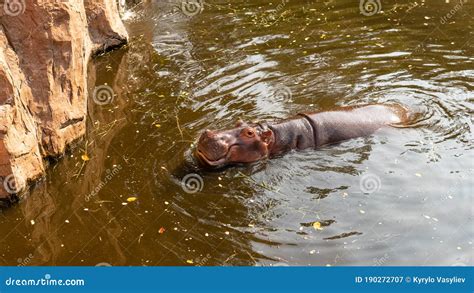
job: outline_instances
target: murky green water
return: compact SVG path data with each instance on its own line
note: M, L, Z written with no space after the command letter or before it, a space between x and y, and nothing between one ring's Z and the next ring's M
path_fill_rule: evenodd
M384 12L369 16L361 14L358 1L306 1L270 2L254 1L207 2L202 13L186 16L172 3L151 3L137 6L127 13L127 25L132 36L131 45L92 60L89 71L90 111L87 137L65 156L51 165L45 178L36 185L23 201L0 214L0 263L6 265L376 265L473 265L473 185L474 37L473 2L444 1L416 2L402 4L384 0L381 4ZM336 106L370 103L398 102L420 113L412 128L382 130L372 137L356 139L317 150L290 153L283 157L247 167L234 167L218 172L205 172L197 169L190 155L191 144L204 128L218 129L232 126L238 117L249 120L283 118L302 111L329 109ZM103 106L93 101L94 88L105 85L113 88L114 98ZM197 192L189 194L181 184L182 178L197 172Z

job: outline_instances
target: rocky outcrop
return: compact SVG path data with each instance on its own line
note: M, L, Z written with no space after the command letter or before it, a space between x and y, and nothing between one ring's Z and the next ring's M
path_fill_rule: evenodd
M87 63L91 54L110 49L126 42L128 37L119 15L115 1L109 0L59 1L23 0L0 0L0 180L0 198L6 198L24 189L28 182L40 176L45 170L43 158L61 155L69 144L84 135L87 109Z

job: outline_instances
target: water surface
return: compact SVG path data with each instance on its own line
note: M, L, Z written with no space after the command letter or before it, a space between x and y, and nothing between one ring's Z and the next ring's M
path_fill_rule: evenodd
M473 2L441 1L399 3L384 0L380 12L374 15L363 15L356 1L252 1L206 1L202 12L184 14L178 2L152 2L137 5L126 12L131 41L126 47L93 59L89 67L89 115L87 136L48 169L47 175L33 187L23 200L0 214L0 263L4 265L415 265L473 265L473 187L474 35ZM233 167L217 172L205 172L197 168L190 154L193 143L202 130L231 127L238 118L248 120L279 119L304 111L319 111L341 106L367 103L401 103L419 114L410 128L385 129L370 137L355 139L316 150L293 152L279 158L245 167ZM114 97L102 106L93 99L94 88L106 85L113 90ZM191 194L181 183L185 175L198 173L197 192Z

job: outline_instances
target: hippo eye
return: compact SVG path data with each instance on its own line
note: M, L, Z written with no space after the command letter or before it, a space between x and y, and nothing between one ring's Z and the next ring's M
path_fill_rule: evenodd
M247 137L253 137L255 136L255 132L251 129L246 129L244 132Z

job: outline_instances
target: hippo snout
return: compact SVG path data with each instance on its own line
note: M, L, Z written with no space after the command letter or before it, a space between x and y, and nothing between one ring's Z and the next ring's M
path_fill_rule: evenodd
M232 143L232 138L227 135L228 134L219 133L209 130L205 130L200 137L198 141L198 151L202 154L209 160L215 161L220 159L227 154L229 148Z

